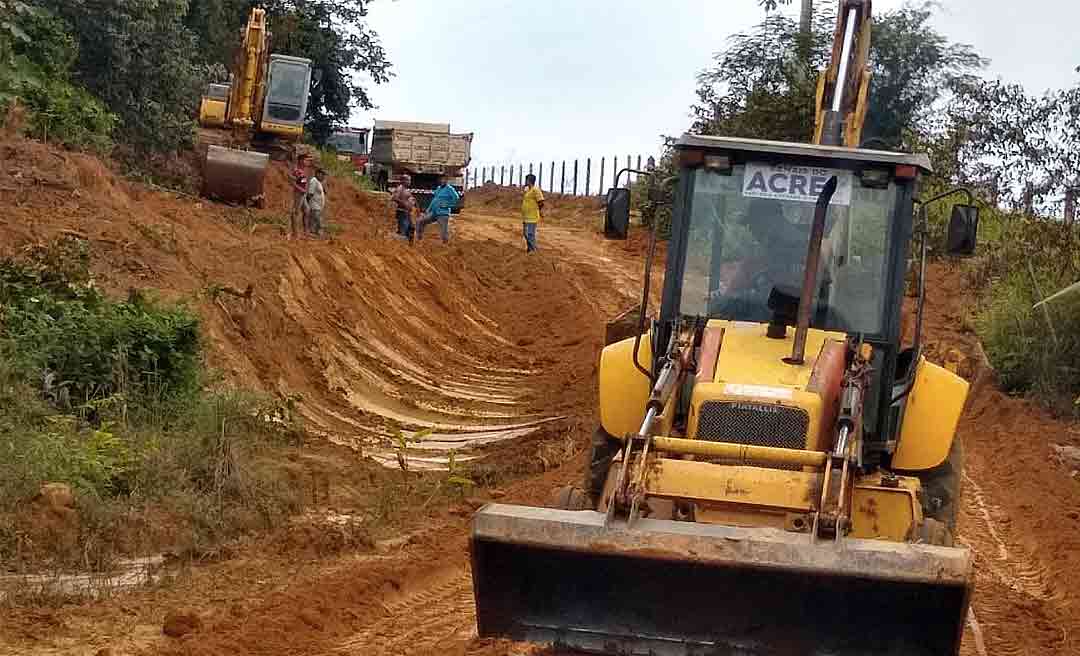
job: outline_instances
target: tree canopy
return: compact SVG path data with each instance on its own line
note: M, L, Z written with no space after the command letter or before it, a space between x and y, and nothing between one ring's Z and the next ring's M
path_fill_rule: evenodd
M715 57L713 65L698 75L697 103L692 107L694 132L808 142L813 129L817 73L828 65L836 19L832 9L815 13L807 58L793 56L802 42L797 21L773 13L751 31L734 35ZM951 43L930 25L931 9L927 6L910 6L875 16L870 63L872 71L869 111L863 139L877 138L895 147L905 146L905 133L930 120L938 103L945 99L948 90L978 71L987 63L969 46Z
M267 9L272 36L271 52L311 58L314 68L307 121L308 136L321 144L335 129L346 125L353 107L372 108L366 85L388 81L391 67L376 34L366 24L368 0L0 0L0 105L16 97L31 110L31 123L60 127L70 145L105 144L110 134L137 154L181 152L192 147L198 105L207 81L223 76L240 44L240 33L253 5Z

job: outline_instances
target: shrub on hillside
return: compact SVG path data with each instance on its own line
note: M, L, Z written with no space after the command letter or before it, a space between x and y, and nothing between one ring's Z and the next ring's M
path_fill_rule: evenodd
M203 552L245 531L268 528L299 507L299 496L286 475L264 453L297 441L291 407L245 393L204 390L198 320L187 308L151 302L134 293L121 302L109 299L93 286L86 243L73 238L25 249L21 257L0 260L0 464L0 561L11 567L41 566L43 557L54 565L105 568L117 556L163 547ZM64 483L75 491L77 521L55 523L37 521L35 496L46 482Z
M69 25L51 13L23 3L4 0L0 10L8 9L12 17L0 34L0 110L5 110L8 103L19 102L27 109L28 131L35 138L61 143L69 147L104 152L112 146L110 137L116 118L101 101L71 80L71 68L78 56L78 44L71 34Z
M82 241L68 240L29 252L25 260L0 259L0 349L24 370L43 382L42 386L63 403L82 403L119 394L159 395L185 392L196 386L199 357L198 319L191 311L179 306L164 306L135 294L120 303L106 299L92 284Z

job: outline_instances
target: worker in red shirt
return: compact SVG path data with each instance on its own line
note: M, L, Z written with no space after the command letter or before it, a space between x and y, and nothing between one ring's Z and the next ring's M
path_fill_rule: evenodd
M308 188L308 174L307 169L311 160L304 154L298 154L295 167L290 171L289 176L293 192L293 204L290 216L290 238L299 238L306 225L306 215L307 209L306 196Z

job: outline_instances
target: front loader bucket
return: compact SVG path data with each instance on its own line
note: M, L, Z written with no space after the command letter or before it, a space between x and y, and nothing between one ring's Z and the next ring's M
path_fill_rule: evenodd
M548 643L591 653L647 655L936 656L957 654L969 598L971 563L967 550L871 540L812 541L809 535L773 529L750 529L686 522L640 519L630 528L618 521L605 530L601 513L488 504L474 516L471 548L479 636Z
M209 144L203 169L203 196L229 202L245 204L251 202L259 205L264 197L264 185L270 157L264 153L245 151Z

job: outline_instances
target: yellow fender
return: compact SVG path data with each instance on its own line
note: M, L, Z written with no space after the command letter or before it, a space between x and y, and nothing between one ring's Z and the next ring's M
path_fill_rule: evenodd
M601 426L611 436L621 438L628 434L637 432L643 420L650 391L650 380L635 367L633 357L634 337L611 344L602 350L600 357L599 376L599 399ZM644 334L641 340L638 360L648 367L652 359L650 337Z
M942 464L948 456L960 417L965 405L969 389L968 382L950 371L920 358L917 367L914 386L907 399L897 448L892 458L892 468L900 470L915 471L931 469Z

